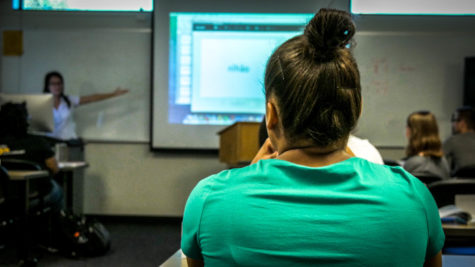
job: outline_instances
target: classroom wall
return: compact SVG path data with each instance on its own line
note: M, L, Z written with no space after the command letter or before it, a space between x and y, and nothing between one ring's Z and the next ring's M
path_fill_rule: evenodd
M225 166L220 164L216 155L199 154L178 152L160 153L151 152L148 144L91 143L86 146L86 159L91 165L84 174L84 212L91 214L107 214L159 216L181 216L188 194L200 179L222 170Z
M200 179L224 169L225 165L219 163L217 155L212 154L173 152L161 153L151 152L148 142L137 141L131 142L125 141L117 142L97 141L86 144L84 153L85 159L90 165L84 172L83 178L77 186L83 185L83 211L88 214L155 216L181 216L188 194ZM0 31L24 29L26 31L45 34L45 38L55 35L55 39L60 40L65 37L81 35L88 39L87 43L101 43L105 41L98 33L102 32L115 38L122 33L131 46L143 45L144 35L148 35L151 41L151 14L121 13L99 13L53 12L49 13L35 12L11 12L11 0L0 0ZM62 56L72 57L64 54L50 60L52 62L40 62L29 60L27 56L13 57L0 56L0 92L38 93L42 86L45 65L60 61ZM138 116L148 115L150 102L146 93L150 91L151 69L140 74L143 81L136 82L147 82L148 87L138 94L131 92L132 100L138 102L134 107L141 105L141 112ZM93 114L94 109L111 109L114 105L127 103L125 98L113 100L109 103L92 104L87 113ZM136 51L136 58L143 58L143 64L150 68L151 50L145 47ZM72 85L86 82L83 77L76 77L71 73L66 81L69 90L76 90ZM88 82L101 89L100 78L95 78ZM70 62L73 68L78 64L86 64L83 62ZM124 69L118 76L124 76L130 69ZM66 64L59 69L64 72L68 72ZM110 66L117 71L121 71L120 66ZM94 56L101 57L96 51L90 50ZM93 117L92 126L97 125L97 120ZM40 82L35 87L34 80ZM45 50L44 45L38 48ZM135 38L134 32L139 34ZM142 64L136 67L143 68ZM120 136L119 132L114 136ZM130 68L135 66L124 66Z
M85 170L83 188L84 196L83 211L88 214L117 215L176 216L181 216L187 195L200 179L225 168L216 155L200 153L182 152L151 152L148 143L143 141L134 141L110 142L102 140L96 140L86 145L84 154L91 167ZM12 12L10 0L0 0L0 31L23 29L31 31L47 32L47 35L58 34L58 38L81 33L85 34L90 30L94 32L116 32L113 37L124 33L125 38L132 38L129 32L139 32L143 42L143 35L152 35L151 22L152 14L120 13L97 13L53 12L49 13L35 12ZM25 60L25 57L10 57L0 56L0 91L27 93L36 91L43 86L39 83L37 88L30 88L34 80L42 81L43 69L42 62ZM384 158L399 159L404 156L404 149L400 146L379 148ZM138 101L133 107L141 106L143 112L137 116L148 116L150 102L147 95L144 91L134 96ZM137 55L149 66L152 55L151 49L136 50ZM124 99L98 105L90 108L91 114L97 108L112 108L114 104L120 104ZM379 31L382 23L372 23L373 27L366 26L366 31ZM142 80L152 81L151 70L141 74ZM104 42L97 34L88 35L89 41ZM82 76L65 81L81 83ZM400 25L408 23L397 17L395 24ZM127 71L120 72L120 67L114 66L118 71L118 77ZM451 90L448 94L459 93L460 89ZM93 119L93 125L97 125L97 119ZM31 70L33 77L25 70ZM35 72L37 66L41 71ZM405 130L401 129L401 136ZM25 84L25 79L30 81ZM135 40L129 40L132 44ZM46 49L43 45L40 49Z

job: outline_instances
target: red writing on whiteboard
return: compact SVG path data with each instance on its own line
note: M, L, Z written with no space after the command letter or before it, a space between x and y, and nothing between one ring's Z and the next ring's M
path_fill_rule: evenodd
M387 59L385 58L376 58L372 60L373 70L375 74L377 74L383 72L387 73L389 68L388 66Z
M406 65L401 65L400 67L399 65L399 70L402 72L414 72L412 71L416 70L416 68L412 66Z
M371 87L375 89L376 94L384 96L387 96L389 92L389 82L387 81L383 81L373 80L371 83Z

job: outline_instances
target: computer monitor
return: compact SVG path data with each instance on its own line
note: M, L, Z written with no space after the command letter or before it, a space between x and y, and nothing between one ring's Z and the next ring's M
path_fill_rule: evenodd
M30 117L29 124L30 126L29 131L38 132L53 132L54 128L53 109L53 94L12 94L0 93L0 105L11 102L12 103L19 103L26 102L27 111Z

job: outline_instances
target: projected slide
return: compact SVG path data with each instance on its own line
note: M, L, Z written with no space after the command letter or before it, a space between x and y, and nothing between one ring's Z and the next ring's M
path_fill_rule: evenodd
M289 38L302 33L303 27L313 15L309 14L290 15L262 14L183 13L170 13L169 112L169 123L176 124L217 125L226 125L238 121L260 121L265 111L264 74L267 60L276 47Z
M475 1L471 0L445 1L421 0L416 1L410 0L387 1L375 0L352 0L350 3L350 9L352 13L359 14L380 14L403 15L475 15Z
M13 9L32 10L42 10L49 11L53 10L72 11L153 11L153 0L119 1L102 0L100 1L96 0L92 1L80 0L13 0Z

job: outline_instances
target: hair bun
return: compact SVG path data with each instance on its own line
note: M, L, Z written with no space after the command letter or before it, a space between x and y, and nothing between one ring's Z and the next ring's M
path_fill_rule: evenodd
M314 48L314 51L310 51L314 58L319 61L325 61L333 59L337 54L338 49L345 48L352 38L355 32L355 26L348 12L332 9L321 9L312 19L305 28L304 34L307 38L310 44L310 47Z

